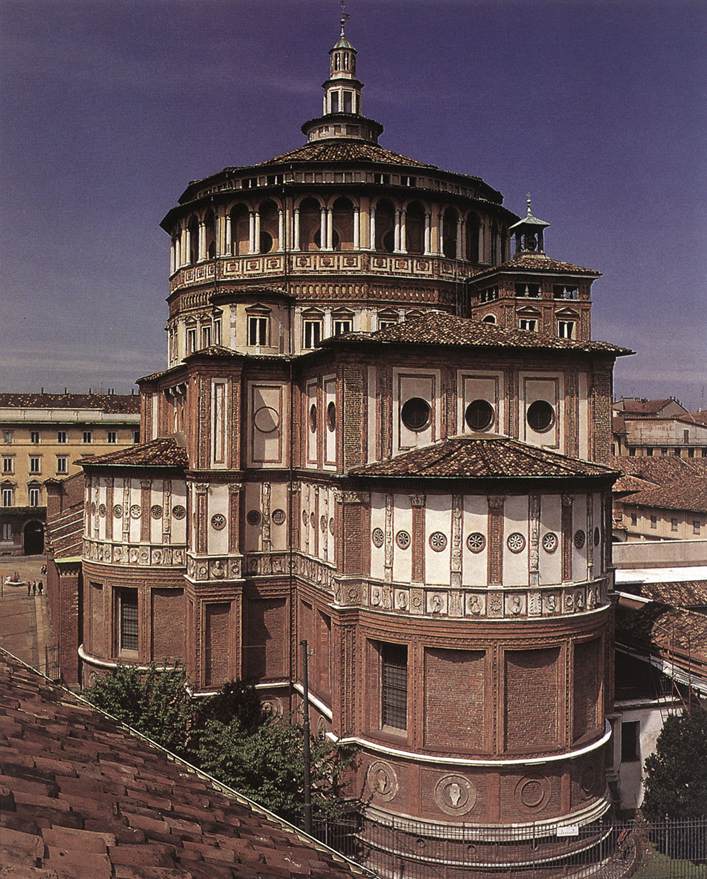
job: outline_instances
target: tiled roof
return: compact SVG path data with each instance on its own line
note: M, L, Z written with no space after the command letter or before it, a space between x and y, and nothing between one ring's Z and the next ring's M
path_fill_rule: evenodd
M176 439L169 437L154 440L103 455L85 459L80 462L84 467L103 466L150 466L178 468L184 468L188 466L188 460L186 450L177 443Z
M570 263L556 260L543 253L536 253L522 252L515 255L500 265L494 266L477 273L473 277L474 281L481 278L505 271L539 272L599 276L600 272L594 269L580 266Z
M232 790L222 789L175 757L135 734L0 649L0 875L52 879L305 879L335 879L369 874Z
M356 467L349 471L349 475L370 477L405 476L420 478L537 478L611 477L615 472L602 465L574 458L504 437L469 435L455 437L401 454L389 460Z
M690 475L672 481L665 485L651 487L630 495L623 500L624 505L700 513L707 513L707 468L704 468L702 477Z
M700 676L706 676L704 664L707 660L707 615L655 602L644 604L637 608L628 605L629 600L621 598L617 606L616 623L616 641L641 650L663 653L679 652L684 656L689 654L691 664L695 663L701 665Z
M629 414L655 415L672 402L671 398L654 400L626 398L622 400L623 406L622 412Z
M615 434L626 434L626 427L623 415L612 415L612 432Z
M686 581L651 583L629 584L621 587L622 591L629 591L662 603L685 608L707 606L707 580L688 580Z
M328 338L321 343L323 347L348 343L382 343L439 346L522 349L608 353L617 356L634 353L628 349L600 341L574 341L521 330L506 329L498 326L437 311L426 311L416 317L383 329L371 334L356 332Z
M95 409L106 413L121 414L129 414L140 413L140 400L139 395L95 394L76 394L72 393L62 394L38 393L0 393L0 408L35 408L48 409L52 408L69 409Z
M331 140L309 143L283 154L277 156L256 166L276 164L288 162L321 162L325 163L338 162L372 162L437 170L437 166L419 161L407 156L389 150L376 144L354 140Z
M689 413L691 420L697 423L707 426L707 410L702 410L700 411L693 411Z
M700 460L684 459L672 455L668 456L613 456L609 462L612 467L626 476L632 476L654 485L663 485L684 477L700 477L705 471L705 466Z
M654 488L653 483L631 475L623 475L614 483L613 490L614 494L632 493L642 491L648 488Z

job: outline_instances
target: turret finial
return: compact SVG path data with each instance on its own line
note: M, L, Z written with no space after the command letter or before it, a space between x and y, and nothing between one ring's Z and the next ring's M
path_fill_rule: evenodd
M528 192L526 197L527 209L527 215L528 217L532 216L532 201L531 194L532 193Z
M340 16L340 37L345 37L345 29L346 23L351 16L346 12L346 0L340 0L341 15Z

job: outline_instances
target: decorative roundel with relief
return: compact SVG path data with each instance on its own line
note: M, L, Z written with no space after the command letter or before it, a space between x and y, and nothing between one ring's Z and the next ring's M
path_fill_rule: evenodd
M574 544L577 549L580 550L584 547L586 539L584 531L580 529L575 532L574 537Z
M226 518L222 513L217 513L211 516L211 523L212 527L216 530L221 530L225 527L226 523Z
M123 509L121 504L115 504L113 507L113 514L115 518L122 518L123 513Z
M272 522L276 525L281 525L285 522L286 518L286 514L284 510L280 508L278 508L273 511L272 516Z
M515 532L510 534L507 540L507 547L512 553L517 554L524 550L526 543L525 537L520 532Z
M595 546L598 546L600 542L601 533L599 527L597 526L594 530L593 540Z
M150 510L152 519L161 519L163 514L162 506L158 505L153 505Z
M402 550L406 550L410 546L411 540L410 534L404 530L399 530L396 535L396 543L398 547Z
M482 552L486 546L486 538L481 532L473 532L468 535L466 543L469 551L476 554Z
M308 523L309 519L308 513L304 510L302 513L302 521L304 526L306 527Z
M329 530L331 535L333 536L334 534L335 528L335 524L334 519L333 517L329 519Z
M558 539L557 535L553 532L547 532L542 539L542 545L544 550L548 553L553 553L557 550L558 544Z
M130 507L130 516L135 519L140 518L141 514L141 509L139 505L135 504Z
M321 514L320 519L320 529L322 533L325 533L327 528L327 520L325 516Z
M385 538L384 533L382 529L377 527L373 529L372 534L372 541L375 547L379 548L383 546Z
M260 511L254 509L247 512L246 518L247 522L252 526L256 526L260 524L261 519L261 515Z
M175 519L180 520L185 518L186 514L186 510L184 506L177 504L172 509L172 514Z
M429 538L429 545L432 550L436 552L441 552L447 547L447 537L443 532L437 531L431 534Z
M107 509L105 504L101 503L98 507L98 512L101 517L105 517L106 515Z

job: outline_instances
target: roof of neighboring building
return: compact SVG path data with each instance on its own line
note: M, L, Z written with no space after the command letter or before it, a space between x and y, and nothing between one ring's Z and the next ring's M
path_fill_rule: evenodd
M557 260L543 253L539 253L523 251L518 253L502 264L485 269L472 276L473 282L501 272L517 271L545 273L554 273L580 275L589 275L593 277L598 277L602 274L597 270Z
M631 606L631 599L620 598L617 608L616 619L616 640L623 644L652 652L689 654L691 662L699 663L701 676L707 677L707 669L703 666L707 661L707 615L653 601L636 606Z
M676 479L665 485L655 486L634 493L623 499L623 505L647 507L660 509L703 513L707 513L707 468L705 468L702 477L691 475Z
M635 493L649 488L653 488L654 484L641 478L629 475L623 475L614 483L613 490L613 494Z
M403 453L389 460L355 467L349 471L349 475L371 477L408 476L418 478L474 478L479 479L528 478L563 479L579 477L610 477L616 474L611 469L602 465L570 457L505 437L474 434L450 438L425 447Z
M615 434L626 434L626 428L625 421L622 414L618 415L612 415L612 432Z
M46 678L0 648L0 865L0 876L88 879L291 879L298 877L326 879L370 874L233 790L215 784L213 780Z
M689 417L695 422L707 426L707 410L701 410L699 411L693 411L688 413Z
M687 580L679 581L625 584L617 587L624 591L630 592L666 604L687 608L707 606L707 580Z
M615 701L630 700L653 700L665 695L666 691L669 691L669 680L657 669L641 660L628 655L620 651L616 651L614 660L615 696Z
M156 439L146 443L136 445L103 455L84 459L79 462L83 467L106 466L140 466L182 468L188 467L188 459L186 451L173 436Z
M0 393L0 408L22 408L49 409L53 408L68 409L96 409L107 413L126 414L134 414L140 412L140 400L139 395L127 394L82 394L68 393L64 394L20 392L16 393Z
M603 353L619 356L634 353L629 349L600 341L578 341L559 338L521 330L506 329L496 325L459 317L439 311L426 311L412 319L390 326L371 334L355 332L327 338L320 345L326 347L348 343L359 344L374 343L409 344L413 345L546 350Z
M622 404L622 412L626 414L643 415L656 415L671 403L681 406L679 402L671 398L653 400L633 398L622 398L618 403Z
M669 456L613 456L609 462L612 467L620 472L625 476L635 477L653 485L665 485L677 479L700 477L705 473L705 465L698 459L685 459L671 455Z

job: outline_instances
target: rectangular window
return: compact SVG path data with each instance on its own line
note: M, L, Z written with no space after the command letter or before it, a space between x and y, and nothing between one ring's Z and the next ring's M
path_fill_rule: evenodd
M637 523L637 513L635 512L631 512L630 516L631 520L631 525L636 527Z
M214 320L213 326L214 332L214 344L220 346L222 343L222 322L220 318Z
M375 175L375 183L380 184L386 185L390 184L390 174L379 173Z
M10 456L3 456L2 463L2 472L5 474L12 474L14 471L14 458Z
M41 458L38 456L30 456L29 462L30 464L30 473L35 474L39 474L41 471Z
M678 519L676 518L671 518L671 531L673 532L677 532L678 530Z
M689 441L689 430L687 429L683 431L684 441L684 443L688 443Z
M138 613L137 590L131 589L123 589L118 591L119 615L119 651L138 651Z
M515 293L517 297L528 298L539 298L541 294L540 288L540 284L530 283L515 283Z
M693 448L689 448L688 451L688 457L690 458L694 458L695 456L695 449Z
M415 176L403 175L401 177L401 184L404 186L415 187L417 183L417 179Z
M334 322L334 335L336 336L351 332L352 330L352 319L335 319Z
M555 299L570 300L575 301L579 299L579 289L577 285L573 285L553 285L553 295Z
M519 329L532 332L537 332L537 319L519 319Z
M707 458L707 446L706 448L702 448L701 455L703 458Z
M483 303L487 302L494 301L498 298L498 287L493 287L482 291L479 295L479 301Z
M92 432L90 431L84 431L83 434L83 443L87 444L92 442Z
M339 94L336 90L330 93L330 113L338 113L339 109Z
M384 318L386 319L379 319L378 324L378 329L380 330L385 329L389 327L397 325L397 320L390 319Z
M680 455L680 450L681 449L677 448L673 450L673 455L679 457Z
M343 91L343 113L352 113L352 93L349 91Z
M700 535L701 528L701 524L700 520L693 520L693 534L696 535Z
M646 455L650 457L654 456L653 455L653 448L651 447L647 447L646 451Z
M398 730L407 730L407 649L406 645L384 644L381 647L381 723L383 727L391 727Z
M40 489L37 487L30 487L28 492L29 500L29 507L38 507L40 504Z
M558 337L566 339L574 339L576 335L576 322L568 320L558 320Z
M651 529L656 529L657 527L657 516L655 515L651 515L650 518L650 525Z
M68 473L68 456L57 456L57 474L64 474Z
M3 430L3 442L6 444L12 444L14 435L12 430Z
M112 444L118 443L117 442L117 432L115 431L108 431L107 434L107 443Z
M248 337L250 346L268 346L268 329L269 321L268 317L260 316L248 316Z
M133 430L133 443L137 444L138 443L140 442L140 434L139 430L135 430L134 432Z
M634 762L640 760L640 741L639 737L640 729L640 725L638 721L631 721L621 723L621 758L622 762Z
M5 541L13 541L12 523L2 523L0 526L0 540Z
M9 487L2 488L2 505L5 507L9 507L13 506L14 496L14 489Z
M67 439L67 432L65 431L58 431L57 434L57 443L60 444L66 444L68 440Z
M40 440L40 435L38 431L31 431L30 434L30 440L32 444L39 444Z
M667 448L661 448L661 456L666 456L668 451Z
M211 343L211 326L203 326L201 329L201 347L206 348L210 347Z
M194 353L196 349L196 328L187 329L187 353L190 354Z
M303 347L306 349L312 349L316 347L321 340L322 332L322 324L321 320L304 320L304 343Z
M636 456L636 449L633 447L629 447L629 456L634 457L632 456Z

